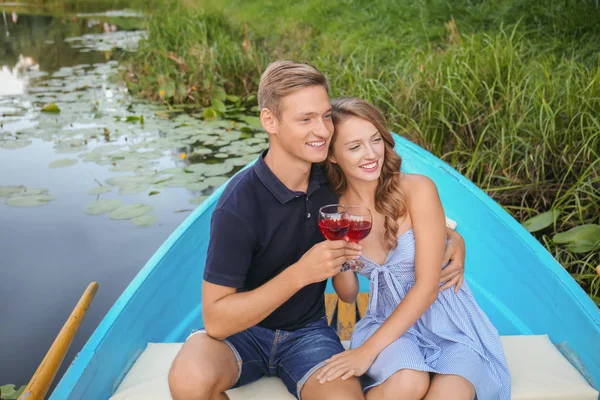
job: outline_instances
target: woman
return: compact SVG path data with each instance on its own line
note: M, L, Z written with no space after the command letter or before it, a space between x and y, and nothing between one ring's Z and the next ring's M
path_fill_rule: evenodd
M400 173L402 159L394 150L394 141L379 110L364 100L353 98L340 98L332 101L335 129L326 166L329 181L341 197L340 204L368 206L373 215L372 232L362 243L362 261L366 264L360 273L371 280L370 302L366 316L356 324L349 350L330 358L317 376L321 382L361 375L368 399L447 399L510 400L510 378L497 330L479 307L465 282L456 293L452 290L439 291L440 270L445 244L445 217L435 184L425 176ZM347 298L358 291L357 279L352 272L343 272L334 277L334 286L337 292Z

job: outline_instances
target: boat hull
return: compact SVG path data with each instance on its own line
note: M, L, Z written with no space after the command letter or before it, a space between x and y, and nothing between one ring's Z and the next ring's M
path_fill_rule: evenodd
M395 135L396 148L403 158L403 171L428 176L435 181L447 216L458 222L458 229L467 244L466 277L478 302L502 335L548 334L552 341L595 389L600 387L600 311L579 286L531 234L487 195L441 160L410 142ZM203 327L201 308L201 284L208 243L211 214L223 189L220 188L196 209L167 239L133 280L104 318L64 375L51 396L52 400L75 399L106 399L113 393L148 342L182 342L192 329ZM368 291L368 281L360 278L361 291Z

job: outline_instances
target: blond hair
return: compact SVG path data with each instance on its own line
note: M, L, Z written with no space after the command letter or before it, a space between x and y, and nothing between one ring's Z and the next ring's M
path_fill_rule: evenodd
M399 177L402 163L402 158L394 151L395 141L387 126L385 119L381 112L377 107L362 99L349 97L335 99L331 100L333 121L336 128L330 143L329 154L333 154L333 146L337 138L337 126L344 121L351 117L356 117L370 122L376 127L384 142L384 161L375 194L375 210L384 216L384 238L388 252L397 246L397 235L399 228L397 220L406 214L406 198L400 186L400 181ZM325 163L327 177L333 190L342 196L348 186L346 179L339 165L333 162L328 158Z
M258 104L260 109L266 108L273 112L277 118L280 118L282 109L282 99L286 96L306 87L313 86L322 86L328 92L328 86L327 81L324 75L312 65L305 63L299 63L291 61L277 61L270 64L263 73L259 84L258 95Z

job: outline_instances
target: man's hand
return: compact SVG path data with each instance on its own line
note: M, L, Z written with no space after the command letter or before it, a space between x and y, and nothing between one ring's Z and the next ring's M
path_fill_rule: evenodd
M306 285L326 280L340 272L341 267L345 261L359 258L362 247L361 245L343 240L325 241L317 244L304 254L300 260L294 265L295 271L298 274L300 281Z
M447 229L448 241L445 251L443 265L445 265L449 262L448 266L442 270L440 280L440 282L446 282L440 289L441 292L453 286L455 287L454 292L457 293L464 282L464 265L466 253L465 244L461 235L451 229Z

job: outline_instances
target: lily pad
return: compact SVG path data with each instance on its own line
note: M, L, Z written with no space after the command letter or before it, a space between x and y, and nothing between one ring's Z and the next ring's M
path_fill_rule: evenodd
M11 150L19 149L23 148L32 144L32 140L9 140L11 141L6 141L0 144L0 147L4 149Z
M212 177L205 179L203 182L207 184L212 187L219 187L228 181L228 178L224 177Z
M102 161L103 160L103 156L101 154L93 152L87 152L89 153L84 153L79 155L80 158L85 162L94 162L98 163Z
M185 172L183 168L168 168L163 170L162 169L161 173L168 174L184 174Z
M149 189L149 185L140 184L142 185L134 185L120 188L119 193L119 195L131 195L143 192Z
M60 113L61 110L60 109L55 103L50 103L46 105L41 109L41 112L52 113Z
M214 151L208 148L197 148L193 150L192 154L203 155L211 154Z
M539 231L553 225L560 213L558 210L552 210L548 211L543 213L524 221L522 225L531 233Z
M188 184L197 182L199 180L197 176L193 175L178 175L166 182L166 186L171 188L186 187Z
M185 172L190 173L192 173L203 174L206 170L207 165L205 164L199 163L197 164L193 164L189 165L184 168Z
M123 205L110 213L109 218L116 220L123 220L135 218L144 215L152 210L152 205L146 205L139 203L131 204Z
M221 138L218 140L213 142L212 145L218 147L229 145L231 142L232 141L227 138Z
M26 387L26 385L22 385L20 388L16 389L14 384L8 384L0 386L0 398L6 400L14 400L18 399L21 394L22 394Z
M227 159L226 162L234 166L244 166L253 161L256 157L252 155L251 159L245 157L241 157L231 158Z
M222 163L220 164L215 164L207 165L207 168L205 172L204 170L204 175L210 177L224 175L230 172L234 169L233 165L226 163Z
M26 187L21 185L22 186L0 186L0 197L5 197L3 198L9 197L17 193L23 193L26 189Z
M106 180L105 182L110 185L122 187L126 187L146 184L147 185L151 184L153 180L152 177L146 176L116 176L118 177L113 177Z
M48 165L49 168L62 168L74 165L79 161L75 159L62 159L53 162Z
M145 168L148 164L144 164L137 162L122 162L111 168L108 170L115 172L127 172L136 171L136 170Z
M160 185L165 184L174 178L170 176L161 176L155 177L153 174L152 176L152 184L155 185Z
M107 193L113 190L113 186L109 186L107 185L105 186L98 186L93 188L88 191L89 194L94 195L98 195Z
M48 194L48 189L46 188L26 188L22 194L23 196L40 195L44 194Z
M95 215L99 215L114 211L121 206L121 201L114 199L99 199L85 206L84 211L88 214Z
M156 223L157 219L158 218L154 215L153 215L148 214L133 218L130 220L136 225L142 227L148 227Z
M185 187L186 188L192 191L201 191L206 189L210 187L205 181L201 182L191 182L186 184Z
M44 205L51 201L55 199L55 197L48 194L35 194L33 195L25 195L13 196L6 199L6 204L10 206L17 207L34 207Z

